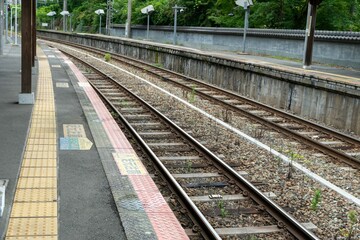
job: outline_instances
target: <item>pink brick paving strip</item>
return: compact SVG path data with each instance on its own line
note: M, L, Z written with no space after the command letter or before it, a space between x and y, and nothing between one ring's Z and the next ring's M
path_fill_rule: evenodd
M141 170L142 174L126 174L130 180L137 195L145 210L159 240L160 239L168 239L175 240L188 239L188 238L184 230L169 207L151 178L145 170ZM84 83L83 88L85 92L92 104L98 116L101 121L111 143L117 154L136 154L131 145L95 91L92 87L85 85L88 81L81 72L66 56L62 55L63 58L73 72L80 83ZM143 165L141 169L146 169Z

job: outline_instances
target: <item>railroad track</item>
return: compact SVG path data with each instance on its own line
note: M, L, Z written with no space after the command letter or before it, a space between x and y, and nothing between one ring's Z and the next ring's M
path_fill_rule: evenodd
M148 63L113 53L111 53L112 59L146 72L150 74L163 79L187 91L197 95L212 102L223 106L229 111L240 114L252 120L277 132L279 132L327 155L332 157L336 161L340 161L360 170L360 140L356 138L301 118L296 116L231 92L220 88L166 69L158 67ZM56 41L58 42L88 51L103 56L107 52L102 50L62 41ZM48 40L54 41L52 38Z
M98 69L91 66L83 60L71 55L88 68L93 70L84 72L90 83L111 109L118 114L117 118L131 133L143 150L152 160L161 174L176 194L179 201L185 206L190 217L205 239L219 239L224 236L229 237L237 235L262 233L269 237L276 231L274 239L287 239L292 236L298 239L319 239L310 231L306 227L312 228L311 224L301 224L269 198L267 194L261 192L242 175L247 174L239 172L236 165L231 167L224 162L200 143L158 111L115 80ZM222 224L225 218L230 218L234 225L241 226L247 226L241 228L227 227ZM243 220L251 216L251 223ZM288 230L283 233L282 229ZM212 226L222 226L216 228Z

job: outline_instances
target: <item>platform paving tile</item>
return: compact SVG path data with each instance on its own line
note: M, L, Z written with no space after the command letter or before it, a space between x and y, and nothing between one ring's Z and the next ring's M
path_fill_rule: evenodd
M35 237L52 236L57 237L58 231L57 227L58 223L57 216L58 212L57 193L56 189L57 183L57 175L56 160L57 156L56 141L56 131L54 99L51 74L47 60L42 51L38 50L39 62L39 75L38 86L35 104L31 118L30 128L24 154L14 200L11 211L8 228L6 234L6 239L26 237ZM46 123L46 125L41 124Z
M18 181L17 189L31 189L50 188L56 188L57 186L57 179L54 177L50 178L46 178L28 177L23 177L25 178L20 177Z
M25 237L21 237L17 236L18 237L8 237L5 239L10 240L56 240L59 238L56 236L49 236L33 237L28 237L30 236Z
M101 130L102 124L101 122L97 121L89 121L89 126L91 130L92 128L92 134L97 136L98 137L94 139L96 145L98 149L103 148L109 148L110 145L111 147L111 144L108 138L107 137L106 132L105 132ZM111 158L112 160L112 157Z
M118 174L111 177L111 181L110 185L113 191L120 197L132 194L135 194L135 191L130 181L127 176L122 176Z
M57 234L58 229L57 222L57 217L45 217L43 218L10 218L7 235L7 237L15 237L20 236L18 237L31 236L56 236Z
M57 161L57 159L55 158L49 158L37 159L33 159L25 158L22 163L22 167L42 167L50 167L48 168L56 167Z
M57 200L57 189L52 188L49 188L45 189L18 189L15 195L15 202L56 202Z
M147 219L148 219L147 214L144 212L126 211L122 211L121 214L121 219L124 219L123 224L126 234L126 235L128 239L140 239L153 240L158 239L153 228L151 224Z
M141 201L146 212L148 213L152 212L153 213L172 213L172 211L163 197L159 191L142 191L141 194L138 194L139 198Z
M152 179L150 175L131 175L130 174L129 179L132 183L133 187L134 187L135 191L159 191L156 185Z
M171 213L165 212L151 212L147 214L149 215L155 230L157 233L161 233L161 236L165 239L178 240L182 240L189 239L185 231L178 227L177 228L178 221L175 216Z
M148 173L144 167L140 168L137 163L139 159L125 136L103 104L90 87L79 87L78 80L82 84L85 80L75 68L71 69L71 64L67 70L71 81L77 94L84 111L106 175L108 180L115 203L126 234L127 238L132 239L164 239L161 232L155 232L153 224L157 223L149 218L148 212L155 212L156 206L161 213L167 213L162 217L169 217L175 220L173 227L184 233L187 240L185 232L181 227L173 213L163 198L149 175L142 175ZM155 197L158 199L151 204L151 197ZM144 194L141 192L146 190L151 192ZM165 218L161 224L167 225ZM131 175L121 175L122 172ZM78 79L71 77L75 75ZM74 69L75 74L71 73ZM141 171L137 172L135 168ZM136 173L135 176L130 174ZM140 183L141 180L146 182Z
M22 167L21 171L20 172L20 178L33 177L45 178L52 177L50 178L57 177L57 168L55 167L41 167L37 168L27 167Z
M50 199L51 202L39 202L41 201L35 202L16 202L13 204L12 213L12 218L23 217L56 217L57 215L57 202L53 202L52 203L53 199Z

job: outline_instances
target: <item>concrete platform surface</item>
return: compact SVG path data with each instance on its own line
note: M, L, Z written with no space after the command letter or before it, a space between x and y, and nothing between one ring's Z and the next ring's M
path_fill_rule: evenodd
M18 99L21 88L20 58L21 46L6 45L4 55L0 57L0 132L2 140L0 146L0 179L6 179L5 205L3 215L0 219L0 239L24 239L38 237L46 239L189 239L143 166L139 170L140 174L132 174L121 171L122 158L139 160L131 146L111 116L79 70L63 55L57 50L38 42L38 46L36 66L33 70L33 90L35 94L35 105L18 105ZM147 208L148 201L156 201L161 208ZM146 196L153 196L151 200Z

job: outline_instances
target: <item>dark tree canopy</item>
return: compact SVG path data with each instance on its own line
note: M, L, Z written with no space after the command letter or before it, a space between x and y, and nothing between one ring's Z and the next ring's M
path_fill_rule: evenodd
M243 27L244 23L244 8L236 6L235 0L132 0L133 10L132 24L146 24L146 16L139 11L144 7L151 4L156 8L151 17L151 24L156 25L173 25L174 17L174 13L172 7L176 4L179 6L187 7L185 11L178 15L178 25L189 26L224 27ZM308 3L308 0L253 0L254 4L251 8L250 21L250 28L302 29L305 29ZM360 31L360 0L314 0L314 3L319 3L318 7L317 24L316 29L321 30ZM68 0L68 9L73 15L73 26L89 26L91 31L96 31L99 20L94 13L95 10L101 8L106 10L106 0ZM114 0L114 12L113 23L125 24L127 16L127 8L128 0ZM38 18L38 22L48 22L51 20L45 14L53 9L59 13L62 8L62 0L59 4L45 5L39 7L37 12ZM61 24L60 20L61 16L57 14L58 23Z

